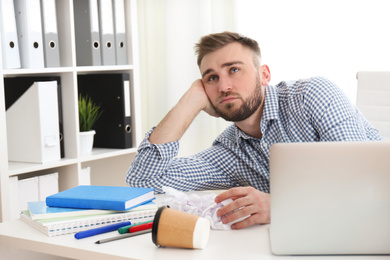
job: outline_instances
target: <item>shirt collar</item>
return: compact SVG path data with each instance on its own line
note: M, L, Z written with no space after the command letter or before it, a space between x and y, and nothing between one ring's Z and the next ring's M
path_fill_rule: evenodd
M265 96L264 107L261 122L261 124L266 123L267 126L267 122L273 120L278 119L278 100L277 91L275 87L270 85L267 85L265 91ZM242 139L257 139L248 135L240 129L234 124L235 128L235 132L236 142L239 146L241 138Z
M268 85L267 87L266 85L265 98L265 102L261 121L265 121L265 120L269 121L274 119L278 119L278 109L279 111L278 104L278 99L277 90L274 86Z

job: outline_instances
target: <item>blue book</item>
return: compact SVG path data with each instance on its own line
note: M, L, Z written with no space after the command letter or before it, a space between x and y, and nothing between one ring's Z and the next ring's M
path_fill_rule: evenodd
M55 207L51 207L47 206L45 201L35 201L33 202L28 202L28 211L30 216L32 220L52 219L72 217L78 217L96 215L100 215L120 213L141 211L155 209L156 206L154 202L151 201L131 209L123 211L111 210L91 209L73 208Z
M51 195L46 198L46 205L53 207L63 207L74 208L93 209L120 210L127 210L155 199L154 193L154 189L150 188L129 187L115 186L104 186L82 185Z

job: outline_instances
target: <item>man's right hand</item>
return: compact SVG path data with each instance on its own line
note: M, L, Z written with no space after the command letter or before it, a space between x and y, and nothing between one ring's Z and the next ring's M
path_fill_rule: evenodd
M149 137L149 142L156 144L166 143L179 140L183 135L199 112L203 110L210 115L217 117L217 115L205 91L203 83L199 78L198 80L194 81L190 88L185 93L179 101L157 126Z
M202 110L206 112L208 114L215 117L219 117L215 111L213 106L211 102L206 93L204 85L201 79L197 79L199 80L194 81L191 86L190 88L185 95L187 94L195 100L198 104L202 104Z

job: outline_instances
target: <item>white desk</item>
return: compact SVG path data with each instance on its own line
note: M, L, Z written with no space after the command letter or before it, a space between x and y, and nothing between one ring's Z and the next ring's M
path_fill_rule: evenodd
M66 235L54 237L48 237L19 220L9 222L0 224L0 244L4 246L12 246L26 250L69 258L82 259L91 259L95 260L104 259L157 259L161 260L166 259L172 260L193 259L284 259L290 257L276 256L271 254L269 240L269 225L259 225L241 230L222 231L212 230L207 247L202 250L196 250L173 248L158 248L152 243L151 234L147 234L115 241L99 245L93 243L99 239L117 235L116 231L88 238L77 240L71 235ZM379 260L386 259L390 259L390 256L324 256L325 259L359 259L363 260L370 259ZM295 255L294 259L303 259L307 260L318 259L318 256L308 256L296 257Z
M2 250L14 247L19 249L68 258L97 260L102 259L157 259L162 260L167 259L171 260L180 259L266 259L285 259L291 257L276 256L271 254L269 239L269 225L257 225L245 229L239 230L222 231L218 230L211 230L208 244L206 248L202 250L196 250L173 248L159 248L154 245L151 238L151 234L147 234L123 239L102 244L94 244L97 240L118 235L117 231L99 235L79 240L76 240L72 234L53 237L49 237L41 233L20 220L16 220L0 224L0 256L4 256ZM341 259L345 260L354 259L362 260L371 259L377 260L390 259L390 256L324 256L325 259ZM295 256L294 259L303 259L307 260L318 259L318 256Z

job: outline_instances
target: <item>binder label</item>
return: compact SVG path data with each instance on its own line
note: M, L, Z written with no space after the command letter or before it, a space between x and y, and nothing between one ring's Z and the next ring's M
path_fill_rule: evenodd
M130 94L130 81L126 80L124 82L124 91L125 111L125 115L126 117L130 117L131 115L131 111Z

